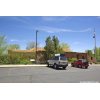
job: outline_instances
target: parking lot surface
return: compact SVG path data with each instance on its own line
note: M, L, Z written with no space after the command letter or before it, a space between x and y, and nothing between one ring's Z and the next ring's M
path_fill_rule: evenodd
M90 65L88 69L75 68L70 66L70 65L65 69L67 70L63 70L61 69L55 70L55 69L44 66L38 66L30 67L32 66L22 67L17 67L17 64L16 67L13 68L13 67L6 68L0 67L0 83L99 83L100 81L100 65Z

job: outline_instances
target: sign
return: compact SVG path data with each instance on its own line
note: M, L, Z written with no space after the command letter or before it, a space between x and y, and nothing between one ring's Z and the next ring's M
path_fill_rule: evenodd
M55 54L55 56L60 56L60 54Z
M35 59L30 59L30 61L35 61Z

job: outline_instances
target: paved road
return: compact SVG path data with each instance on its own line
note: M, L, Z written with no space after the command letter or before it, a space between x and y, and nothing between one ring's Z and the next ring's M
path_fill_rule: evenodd
M35 67L24 67L18 68L17 66L13 68L0 68L0 83L74 83L87 82L85 83L89 82L91 83L100 82L100 66L94 65L90 65L88 69L84 69L76 68L68 66L66 70L54 70L56 69L40 66L42 67L33 66Z

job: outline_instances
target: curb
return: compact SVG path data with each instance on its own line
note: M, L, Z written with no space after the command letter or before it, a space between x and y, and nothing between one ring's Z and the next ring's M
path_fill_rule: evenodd
M41 64L38 65L38 64L35 65L0 65L0 68L2 68L6 67L4 68L9 67L46 67L48 65L44 64L39 65Z

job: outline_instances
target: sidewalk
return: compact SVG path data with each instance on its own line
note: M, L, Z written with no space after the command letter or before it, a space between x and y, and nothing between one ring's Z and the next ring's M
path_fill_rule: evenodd
M46 67L48 65L46 64L35 64L31 65L0 65L0 68L6 67L4 68L9 67L36 67L34 66L40 67L38 66L42 67Z
M88 64L91 66L100 66L100 64Z

